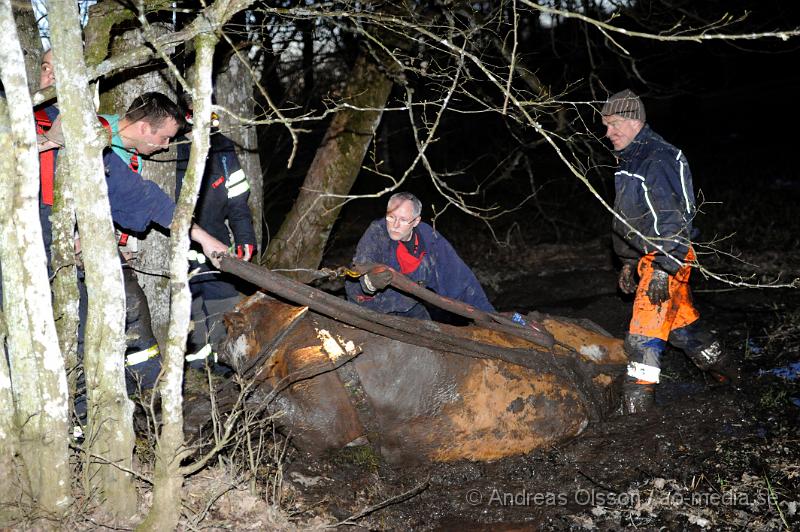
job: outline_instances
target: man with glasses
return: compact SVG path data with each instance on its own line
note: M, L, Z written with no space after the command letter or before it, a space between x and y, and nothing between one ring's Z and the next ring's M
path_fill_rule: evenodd
M445 238L420 219L422 205L419 199L411 193L399 192L389 198L386 217L372 222L359 242L353 262L357 264L372 263L384 264L440 295L461 301L487 312L495 312L476 277ZM346 292L349 300L370 309L383 313L423 319L431 319L430 310L421 302L403 293L387 287L391 279L391 271L363 275L358 282L350 281L346 282Z

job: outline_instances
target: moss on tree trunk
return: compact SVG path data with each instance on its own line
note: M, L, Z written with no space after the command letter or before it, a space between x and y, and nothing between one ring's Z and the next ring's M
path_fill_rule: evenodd
M7 42L0 49L0 72L7 98L15 104L7 107L5 99L0 102L0 121L2 125L0 187L3 191L5 213L0 222L0 260L2 264L3 306L8 329L6 341L8 366L0 370L0 400L8 401L10 388L13 403L0 403L0 409L14 413L12 431L6 439L8 443L20 442L17 448L22 459L27 484L19 494L30 499L24 502L39 506L46 512L59 516L70 505L70 491L67 437L67 385L63 361L58 346L52 310L41 227L38 221L38 166L31 100L28 89L23 56L9 2L0 5L0 26L6 30ZM5 416L0 424L8 426L10 420Z
M343 199L329 196L348 194L360 170L364 157L377 129L393 83L366 54L362 54L356 61L347 84L347 97L343 100L352 107L344 108L337 112L332 121L310 167L299 195L291 211L270 244L265 261L270 268L317 268L321 261L324 247L343 203Z
M77 7L74 3L50 0L48 6L59 105L61 110L64 138L70 152L70 167L72 175L80 176L80 183L70 180L68 185L75 200L76 216L85 258L86 282L89 295L85 336L84 364L89 412L86 445L89 451L85 471L88 487L103 500L108 511L123 519L131 518L137 510L137 497L130 472L134 439L132 420L133 405L126 395L124 372L124 296L122 275L114 235L106 182L101 155L104 143L100 138L105 136L97 121L88 84Z

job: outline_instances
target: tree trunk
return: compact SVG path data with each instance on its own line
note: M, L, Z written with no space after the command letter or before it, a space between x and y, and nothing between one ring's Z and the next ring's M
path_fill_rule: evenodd
M294 206L269 246L265 263L272 268L317 268L321 260L325 244L343 203L343 198L330 196L348 194L360 170L363 159L379 124L382 114L381 108L385 107L393 82L363 53L357 60L347 84L348 95L344 101L357 109L342 109L335 115L315 156Z
M51 215L53 240L51 250L51 264L54 278L52 282L54 314L60 349L65 361L71 399L75 397L78 366L78 357L77 353L79 318L79 298L75 250L73 237L75 225L74 198L72 198L68 185L71 181L69 169L68 152L64 150L58 155L56 173L54 181L55 188L54 203Z
M84 29L85 41L85 56L87 65L91 67L96 66L105 59L109 51L109 43L112 38L112 30L115 25L135 18L136 14L129 3L116 0L100 0L89 8L89 19Z
M27 83L29 92L33 93L39 89L42 49L41 35L30 0L12 2L12 9L14 18L16 22L18 37L22 48L27 76Z
M10 370L4 348L0 353L0 478L6 479L6 484L0 492L0 527L10 526L19 516L17 510L18 506L16 499L20 493L24 493L23 487L17 481L17 475L15 457L19 449L18 433L14 425L14 405ZM11 189L10 181L15 174L15 159L13 155L13 142L8 124L8 117L6 101L0 98L0 190L7 191ZM4 221L11 219L11 202L1 202L0 207L0 263L5 260L3 242L7 241L11 226ZM7 337L7 326L4 313L0 313L0 345L5 345ZM0 276L0 292L4 280ZM6 307L0 298L0 306Z
M256 127L237 123L224 114L220 118L222 131L233 141L242 167L250 185L249 203L253 217L256 240L260 251L262 231L263 197L263 179L258 150L258 143ZM233 53L225 70L219 73L216 79L216 102L238 116L250 117L254 115L253 81L251 72L242 60L247 58Z
M193 88L193 106L195 123L191 134L192 146L189 163L171 229L170 283L172 303L171 307L168 340L164 354L160 388L162 403L162 427L156 450L156 462L154 472L153 504L145 521L139 526L139 530L172 530L176 528L181 510L181 490L183 479L180 463L187 453L184 443L182 381L186 338L189 332L191 295L188 285L188 268L189 231L209 147L212 84L211 77L214 49L217 39L212 32L195 37L196 60Z
M131 518L137 510L136 492L130 473L134 436L132 423L133 403L127 398L124 374L124 296L123 281L115 239L101 154L105 143L100 140L105 135L97 122L87 81L77 4L57 0L48 0L48 10L53 48L58 100L61 108L65 141L71 154L69 158L72 175L81 177L81 183L69 182L71 192L75 199L77 220L84 252L87 290L90 295L85 336L84 368L86 379L89 414L86 440L90 459L85 471L91 487L112 513L123 519Z
M169 280L167 276L170 240L165 230L152 228L139 242L139 251L136 263L138 281L146 296L150 308L152 328L159 345L163 347L166 337L169 318ZM145 92L156 91L165 94L175 101L175 95L172 88L174 81L164 67L135 70L124 79L118 79L118 84L101 96L101 109L105 112L122 116L135 98ZM176 151L173 146L167 151L148 158L141 165L141 173L144 178L153 181L167 194L174 197L176 172L175 167ZM144 43L140 28L135 28L114 37L112 48L114 54L121 53L125 50L136 47ZM152 28L164 33L171 30L166 24L153 24Z
M314 31L316 19L303 19L296 22L301 29L303 46L302 55L303 81L303 89L306 97L306 101L310 101L312 95L315 87L314 64Z
M1 111L0 122L9 125L2 150L4 159L2 180L8 211L4 217L0 251L4 292L4 312L8 328L7 351L11 389L15 405L15 423L21 443L19 450L25 467L31 501L47 512L59 515L70 505L70 492L67 429L68 415L67 403L68 395L63 359L59 351L52 309L41 228L38 222L38 160L31 101L26 80L25 65L9 2L0 2L0 28L4 28L6 41L0 49L0 75L8 100L15 103Z

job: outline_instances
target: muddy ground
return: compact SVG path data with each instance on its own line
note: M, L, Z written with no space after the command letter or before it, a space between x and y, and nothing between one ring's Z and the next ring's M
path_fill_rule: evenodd
M554 448L496 462L436 464L425 467L391 468L366 449L344 450L321 461L292 451L283 458L280 503L289 524L305 527L349 521L349 528L377 530L422 530L645 529L729 529L788 530L800 528L800 384L763 371L795 364L800 358L800 293L792 289L736 290L699 276L694 283L697 306L741 364L743 377L738 387L720 386L700 372L678 350L666 353L656 409L645 416L615 416L590 426L580 437ZM615 291L616 274L604 241L598 240L579 246L541 246L526 251L482 257L474 267L499 310L536 311L592 319L614 335L623 336L630 316L630 303ZM785 256L783 265L763 264L763 275L797 275L796 261Z

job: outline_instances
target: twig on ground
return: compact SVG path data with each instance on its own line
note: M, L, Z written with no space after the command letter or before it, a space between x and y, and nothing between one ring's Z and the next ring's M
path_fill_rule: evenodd
M417 495L426 489L430 483L428 478L424 482L409 490L399 495L386 500L378 504L368 507L361 511L343 520L325 527L326 528L336 528L340 526L347 525L353 526L358 524L355 521L385 507L403 502Z

